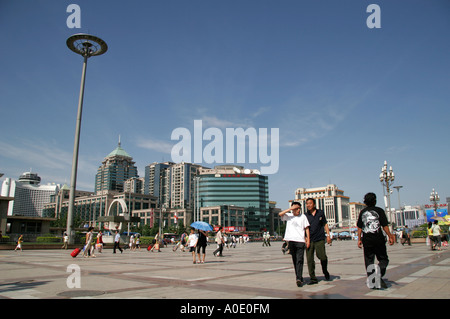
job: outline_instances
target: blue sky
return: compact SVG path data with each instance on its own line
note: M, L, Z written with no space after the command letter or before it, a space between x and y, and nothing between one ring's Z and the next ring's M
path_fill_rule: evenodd
M384 161L393 167L396 177L395 185L402 185L401 201L407 205L426 204L432 188L436 188L443 202L450 193L449 147L450 89L450 2L446 0L412 1L357 0L291 1L256 0L86 1L21 1L3 0L0 4L0 27L2 38L0 85L0 171L7 177L16 178L30 168L41 176L43 183L69 183L82 62L82 58L67 49L66 39L74 33L91 33L108 42L109 50L105 55L89 58L82 122L77 188L93 191L96 171L101 162L116 146L120 134L123 148L135 159L140 176L144 176L144 168L148 163L171 160L171 149L177 142L170 139L173 130L181 126L193 131L194 120L203 120L203 127L230 128L279 128L280 168L276 174L269 175L270 198L284 209L298 187L319 187L333 182L353 201L361 201L366 192L373 191L378 195L381 207L383 192L378 177ZM66 26L67 6L73 2L81 7L81 29L71 29ZM373 2L381 7L381 29L368 29L366 7ZM391 204L399 206L396 190Z

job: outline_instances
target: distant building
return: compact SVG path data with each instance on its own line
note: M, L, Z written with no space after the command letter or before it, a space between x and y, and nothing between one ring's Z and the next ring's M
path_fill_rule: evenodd
M124 186L124 192L130 193L128 192L135 193L144 194L144 177L140 178L133 177L126 180L125 179Z
M232 205L218 205L220 206L204 207L200 207L200 215L199 220L209 223L211 225L220 225L228 228L229 230L232 226L234 230L239 231L243 231L246 229L245 222L245 212L243 207Z
M144 193L152 195L158 198L162 198L162 203L168 203L170 198L169 194L170 192L170 166L176 164L172 162L168 162L160 163L155 162L150 164L145 167L144 188Z
M271 235L273 235L278 231L280 230L283 223L279 214L282 210L280 208L276 207L277 203L276 201L269 201L269 227L268 231L269 231ZM277 233L279 236L284 234Z
M247 231L257 231L266 230L270 227L269 212L268 177L262 175L256 170L245 169L241 166L225 165L217 166L213 169L200 169L198 184L196 188L197 195L195 200L197 209L194 216L198 216L200 208L209 207L214 207L228 205L234 205L238 207L243 207L245 211L246 225Z
M194 178L199 175L199 169L206 169L199 165L195 164L182 162L170 166L170 205L167 207L174 208L181 208L193 210L194 208Z
M1 196L10 197L14 197L14 201L9 202L8 215L34 217L42 217L44 205L50 201L50 197L59 191L59 185L54 184L40 185L41 178L36 173L26 172L20 176L18 181L11 180L10 178L6 178L3 182Z
M120 138L117 148L112 151L102 162L101 166L98 168L95 180L95 191L98 195L105 191L112 191L123 192L125 189L125 181L131 178L138 178L138 172L132 157L121 147Z
M121 205L111 205L118 200L122 200L128 211L134 216L134 211L146 210L155 208L157 200L154 196L142 194L110 191L103 191L101 195L90 192L77 191L74 204L74 215L85 223L90 226L101 226L100 217L111 216L118 216L124 213ZM66 218L69 204L68 189L63 188L56 196L52 196L51 202L45 205L45 217L62 218ZM80 227L83 225L75 225L75 227ZM111 208L113 209L108 212Z
M145 193L158 197L161 207L173 209L187 209L192 211L194 207L193 199L194 197L194 178L199 175L199 170L206 168L196 164L183 162L179 163L168 162L160 163L155 162L146 166L145 169L145 177L144 184Z
M352 227L356 226L357 221L359 217L360 212L366 207L368 207L364 204L359 202L350 202L349 205L350 214L351 224Z
M295 201L300 202L302 206L303 211L306 212L306 201L308 198L312 198L316 200L316 208L323 210L329 225L331 226L337 223L341 223L341 225L347 226L344 222L349 220L349 197L344 196L344 191L339 189L335 184L330 184L326 186L314 188L298 188L295 192Z
M410 228L412 228L423 224L427 222L425 212L420 206L405 206L400 210L395 210L395 227L403 227L407 225Z

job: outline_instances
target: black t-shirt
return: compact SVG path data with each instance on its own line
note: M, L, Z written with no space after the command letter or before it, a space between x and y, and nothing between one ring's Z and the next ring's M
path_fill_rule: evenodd
M207 238L204 234L203 232L199 231L198 234L198 243L197 245L201 247L206 246L207 246Z
M322 210L318 209L317 208L314 217L309 211L305 214L307 218L310 225L309 229L310 233L311 241L313 242L317 242L326 239L324 225L328 223L326 219L325 214Z
M357 227L362 229L362 241L364 245L374 245L382 243L383 245L386 241L386 239L382 228L388 225L387 217L383 209L376 207L365 207L360 213L357 223Z

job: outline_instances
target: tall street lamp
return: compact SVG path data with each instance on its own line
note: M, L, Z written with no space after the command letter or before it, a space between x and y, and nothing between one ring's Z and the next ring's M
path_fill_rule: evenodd
M388 171L387 166L387 161L385 161L383 166L379 177L381 182L383 186L383 193L385 189L386 186L386 190L387 194L386 193L384 194L385 198L385 205L387 211L388 209L390 219L392 224L391 208L390 199L390 192L391 194L390 186L392 185L395 178L392 167L391 165Z
M394 186L393 188L397 189L398 195L399 206L400 214L400 218L402 221L402 222L404 221L403 214L403 209L401 205L400 196L400 189L404 187L402 186ZM405 223L407 222L403 223L403 224L407 224ZM399 224L398 221L397 224Z
M433 203L434 207L434 214L435 220L437 217L437 210L438 204L437 204L440 200L440 198L437 192L434 188L433 189L430 195L430 201Z
M69 236L69 244L74 244L73 221L73 216L75 196L76 182L77 177L78 157L80 133L81 122L84 92L87 63L88 58L92 56L96 56L104 54L108 48L107 44L101 38L86 34L75 34L68 38L66 42L69 49L74 52L83 56L84 60L82 71L82 75L79 98L75 137L73 155L69 204L67 219L67 233Z

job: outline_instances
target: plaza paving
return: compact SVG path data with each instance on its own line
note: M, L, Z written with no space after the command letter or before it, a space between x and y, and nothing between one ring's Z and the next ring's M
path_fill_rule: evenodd
M80 254L76 259L70 256L71 250L0 250L0 298L9 299L57 299L78 298L109 299L198 299L265 299L269 298L334 299L407 299L450 298L450 250L432 251L424 244L414 244L410 246L395 245L388 247L390 262L386 276L389 289L381 290L372 290L367 287L362 252L356 245L356 241L340 241L327 246L331 281L325 281L318 260L316 266L316 273L320 281L317 285L297 287L290 254L283 255L281 251L281 242L273 242L271 247L262 247L261 243L252 243L242 244L233 249L224 249L224 257L215 257L211 254L216 245L208 245L206 264L193 264L191 253L178 251L173 252L171 247L164 248L159 252L149 252L145 249L113 254L111 249L105 249L102 254L96 253L97 258L82 258ZM80 270L81 288L68 288L68 278L73 274L70 269L71 265L77 265ZM309 278L305 259L304 272L305 281L308 282Z

